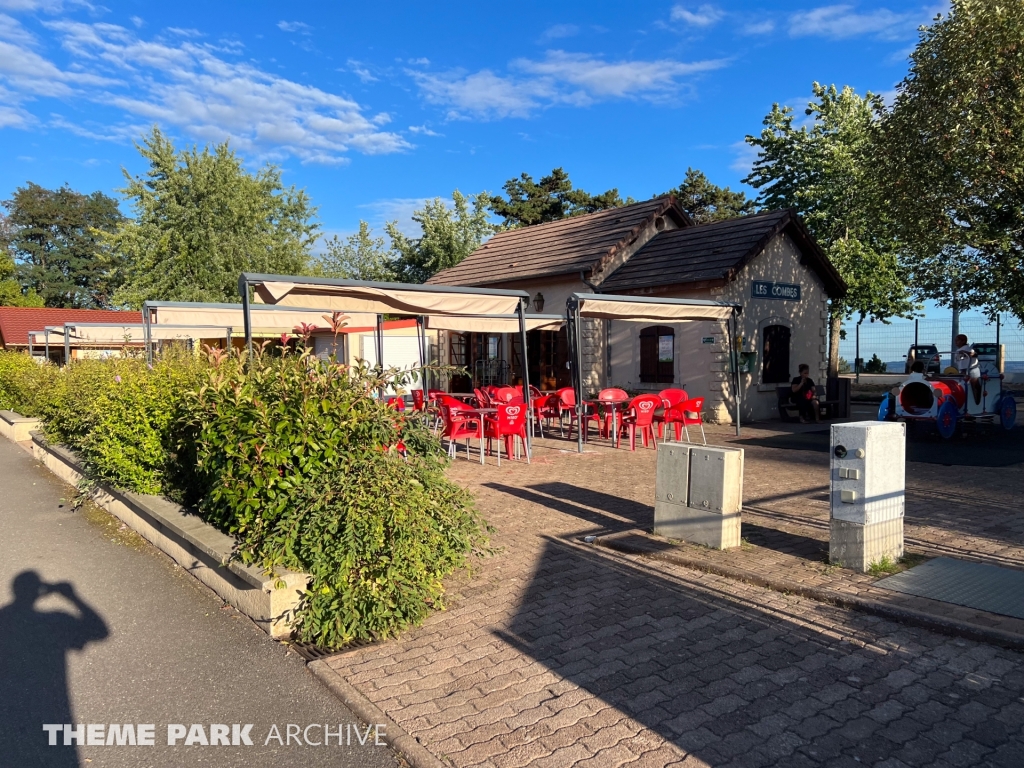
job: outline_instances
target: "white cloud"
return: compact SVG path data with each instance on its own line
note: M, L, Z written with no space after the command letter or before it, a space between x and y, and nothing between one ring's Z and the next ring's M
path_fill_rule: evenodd
M733 161L730 165L730 169L737 173L741 173L745 176L750 173L754 163L758 159L759 150L743 141L739 141L733 143L730 147L735 156Z
M422 126L409 126L408 130L412 133L433 137L440 137L444 135L432 130L423 124Z
M58 21L46 23L72 59L66 70L26 47L0 41L0 84L13 93L3 118L9 124L25 124L25 114L9 110L41 96L82 99L120 109L125 115L117 124L93 127L73 126L61 117L52 118L50 125L102 140L122 140L139 135L140 127L154 122L183 133L188 139L203 142L231 141L235 147L263 158L297 157L304 163L340 164L348 161L345 154L354 149L365 154L393 153L411 146L400 134L379 129L392 118L384 112L368 118L362 106L350 98L264 72L253 64L227 60L218 46L185 40L142 40L132 31L115 25Z
M928 13L921 10L897 13L884 8L858 13L853 5L844 4L819 7L809 11L794 13L789 20L789 32L792 37L817 36L833 39L840 39L864 36L873 36L883 39L900 39L913 33L918 24L927 20Z
M741 28L741 33L747 35L758 36L768 34L774 31L776 27L775 21L770 20L766 20L758 22L752 22L748 23Z
M423 66L430 66L430 59L424 57L417 58L408 60L408 63L412 65Z
M374 230L382 230L386 222L395 221L400 232L413 238L422 236L422 230L419 224L412 220L412 216L415 211L423 208L426 202L434 198L390 198L359 205L358 208L371 212L367 221Z
M365 83L375 82L379 80L363 63L352 59L348 59L347 63L351 72L357 75L362 82Z
M37 42L36 37L22 26L17 20L6 14L0 13L0 40L6 40L18 46L35 46Z
M610 62L589 54L573 54L562 51L549 51L543 60L517 59L509 65L515 74L499 75L488 69L469 74L459 70L438 74L410 71L428 101L450 107L449 119L465 118L469 115L487 118L526 117L540 108L557 104L585 106L607 99L638 98L654 102L671 100L693 84L680 78L726 66L727 60L684 62L667 59L648 61L629 60Z
M136 28L141 28L145 23L143 19L139 16L131 16L130 20Z
M551 40L571 37L577 35L580 31L578 26L573 24L557 24L547 28L541 36L541 40Z
M672 21L682 21L690 25L700 27L708 27L712 26L724 18L725 14L722 10L710 4L703 4L692 10L681 4L677 4L671 10L670 17Z
M290 33L311 34L312 30L311 26L302 22L291 22L282 20L278 22L277 27L283 31Z

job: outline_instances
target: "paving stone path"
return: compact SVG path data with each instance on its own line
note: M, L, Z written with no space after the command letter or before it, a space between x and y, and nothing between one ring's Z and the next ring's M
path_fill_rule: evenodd
M649 526L654 454L601 451L578 456L553 441L538 446L533 465L455 462L451 476L471 488L495 530L496 555L476 562L473 573L452 585L453 605L395 641L332 657L328 662L436 755L456 766L759 766L844 765L917 766L1020 765L1024 747L1024 654L937 634L664 563L624 555L582 543L582 535ZM824 460L812 453L748 446L747 496L757 496L769 531L773 506L789 493L784 514L813 520ZM947 504L933 525L942 532L961 524L996 557L1020 558L1019 539L969 523L971 517ZM955 493L946 473L915 464L911 479L938 493ZM982 477L1011 499L1021 470L993 468ZM1003 506L1002 523L1017 526L1020 515Z

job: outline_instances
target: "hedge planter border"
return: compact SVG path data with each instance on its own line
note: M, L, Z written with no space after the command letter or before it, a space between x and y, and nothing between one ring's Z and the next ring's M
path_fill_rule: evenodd
M7 410L0 410L0 435L15 442L25 442L31 440L31 432L40 428L40 422L38 418L25 417L13 411Z
M235 540L164 497L138 494L97 484L89 494L93 501L141 535L231 605L249 617L275 639L287 639L293 634L295 611L309 582L308 574L284 571L270 578L260 570L231 559ZM0 434L17 442L31 441L31 451L34 457L62 481L77 487L86 474L75 453L61 445L50 444L38 430L38 419L27 419L12 411L0 412Z

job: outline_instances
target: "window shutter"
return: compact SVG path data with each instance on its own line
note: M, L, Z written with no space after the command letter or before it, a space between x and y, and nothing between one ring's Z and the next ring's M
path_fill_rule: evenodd
M658 341L656 335L646 335L641 334L640 341L640 378L641 382L657 383L658 379Z

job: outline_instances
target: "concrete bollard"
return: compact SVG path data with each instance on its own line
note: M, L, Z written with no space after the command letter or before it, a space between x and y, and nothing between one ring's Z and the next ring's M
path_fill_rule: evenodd
M886 557L894 561L902 557L904 552L905 466L906 424L895 422L866 421L832 425L831 432L830 527L830 562L863 572Z

